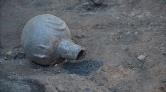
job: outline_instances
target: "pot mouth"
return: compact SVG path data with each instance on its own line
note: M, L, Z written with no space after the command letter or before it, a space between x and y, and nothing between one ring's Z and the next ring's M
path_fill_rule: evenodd
M70 40L62 40L58 46L58 48L56 50L57 55L58 55L62 58L64 58L70 60L79 60L83 58L84 58L84 57L86 53L85 52L85 48L74 43Z
M80 60L84 58L86 54L86 53L85 49L81 49L83 50L80 50L76 58L76 60Z

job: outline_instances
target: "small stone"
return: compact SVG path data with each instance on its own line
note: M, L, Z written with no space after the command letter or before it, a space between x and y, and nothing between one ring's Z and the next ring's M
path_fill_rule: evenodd
M93 91L89 88L85 88L84 91L85 92L91 92Z
M163 52L162 55L165 56L166 56L166 52Z
M85 35L83 34L78 34L80 35L75 35L76 38L81 39L81 38L85 38Z
M8 60L8 56L7 58L5 55L4 60Z
M144 55L139 55L137 58L137 59L142 61L145 60L146 56Z
M8 51L4 53L5 57L4 55L4 60L6 60L11 59L13 52L12 51Z
M102 5L105 0L90 0L92 4L97 5Z
M134 32L135 35L138 35L138 32Z
M129 47L127 45L123 45L121 46L122 50L127 51L129 50Z
M7 53L5 54L9 56L12 55L12 51L8 51L9 52L5 52Z
M18 59L16 58L21 59L25 58L25 53L23 52L17 52L16 54L15 52L14 59Z
M65 91L65 87L64 89L63 85L59 84L58 86L57 84L57 90L61 92L64 92Z
M132 33L128 31L127 33L126 31L126 35L128 35Z

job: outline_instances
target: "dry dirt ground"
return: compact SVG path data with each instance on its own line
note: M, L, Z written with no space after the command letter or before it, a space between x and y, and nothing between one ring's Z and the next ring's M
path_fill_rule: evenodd
M91 0L0 0L0 66L0 92L166 92L166 0L105 0L101 5L95 5L88 2ZM87 54L82 63L74 64L67 63L63 65L57 65L50 67L44 67L36 65L26 60L20 44L20 37L24 24L31 18L39 14L44 14L46 13L53 14L63 19L68 25L71 31L75 42L87 48Z

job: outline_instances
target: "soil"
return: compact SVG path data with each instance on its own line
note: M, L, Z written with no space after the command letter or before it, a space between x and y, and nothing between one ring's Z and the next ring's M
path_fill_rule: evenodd
M166 0L103 0L98 4L92 3L96 0L0 0L0 72L0 92L166 92ZM63 19L68 25L72 33L73 40L78 44L84 46L87 50L86 56L81 63L72 64L70 63L60 64L48 67L41 66L34 64L26 59L24 52L21 47L20 38L22 30L26 22L31 18L37 15L47 13L55 15Z

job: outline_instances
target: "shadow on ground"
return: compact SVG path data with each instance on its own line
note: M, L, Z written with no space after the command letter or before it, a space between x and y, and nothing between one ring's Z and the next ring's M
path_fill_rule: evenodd
M86 76L93 72L98 70L103 64L104 63L100 60L90 59L86 59L88 60L83 60L82 62L78 63L65 63L63 66L64 69L70 74L76 74L84 76Z

